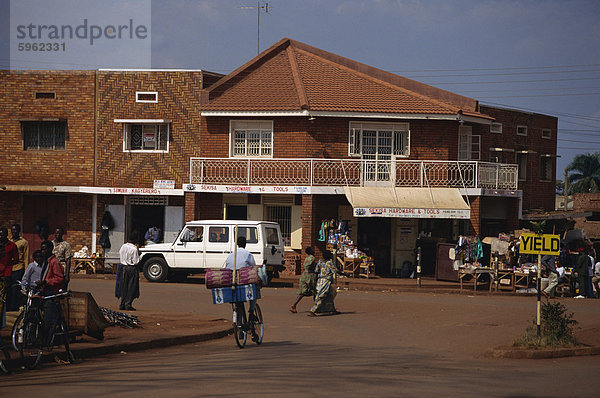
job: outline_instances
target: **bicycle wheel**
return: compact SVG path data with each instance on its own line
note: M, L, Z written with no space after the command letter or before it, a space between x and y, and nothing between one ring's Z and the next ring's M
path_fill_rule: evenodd
M65 350L64 354L60 355L58 358L66 363L74 363L74 355L70 349L69 342L70 337L68 332L68 328L65 320L61 319L58 324L53 339L53 344L60 344L64 345Z
M2 354L0 357L0 370L5 373L8 374L10 373L10 369L8 365L10 361L10 356L9 347L5 345L3 341L0 341L1 348Z
M17 343L19 347L19 354L26 368L33 369L37 367L41 361L43 350L44 337L42 319L40 312L36 310L28 313L23 323L22 332L22 341Z
M19 338L20 330L22 330L23 321L25 312L23 310L18 316L13 325L11 332L11 339L12 345L15 351L19 351L19 342L18 344Z
M234 303L234 310L236 315L233 323L234 329L234 334L236 343L240 349L245 347L246 342L247 338L247 332L245 327L246 323L246 316L244 307L243 303Z
M264 328L262 313L260 307L258 303L256 303L254 314L253 325L252 325L254 333L253 340L256 344L261 344L263 340Z

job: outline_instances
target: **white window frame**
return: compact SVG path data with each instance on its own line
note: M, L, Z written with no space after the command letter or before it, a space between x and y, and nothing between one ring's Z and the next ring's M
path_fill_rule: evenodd
M274 140L273 125L273 120L230 120L229 133L229 158L273 158L273 154L274 150L273 145ZM248 131L251 131L256 134L258 131L258 155L248 155L249 146L248 143ZM236 154L236 133L245 134L244 143L244 154ZM267 155L262 152L267 150L268 151ZM267 137L269 138L263 138L263 136Z
M551 139L552 135L552 130L550 129L542 129L541 136L544 139Z
M522 136L527 136L528 134L528 127L524 125L518 125L517 128L517 135ZM524 129L524 133L519 133L520 129Z
M136 91L136 102L139 103L158 103L158 94L156 91L152 92L142 91ZM142 95L151 95L149 94L155 95L155 100L148 100L140 99L139 96Z
M136 153L169 153L170 133L170 123L159 123L137 122L129 122L123 124L123 152ZM160 141L159 137L160 133L160 126L165 126L166 132L162 131L166 134L166 144L164 149L144 149L144 130L143 132L145 126L156 126L157 128L156 137L155 141ZM131 141L131 127L134 125L142 125L142 149L131 149L130 139Z
M472 134L472 126L466 126L462 125L459 126L458 141L458 152L457 156L459 161L477 161L481 160L481 136Z
M388 123L366 122L349 122L348 149L348 157L363 157L362 149L363 143L363 131L392 132L392 158L408 158L410 155L410 127L409 123Z
M502 123L496 122L492 122L490 128L490 132L494 134L502 134L502 127L503 127Z

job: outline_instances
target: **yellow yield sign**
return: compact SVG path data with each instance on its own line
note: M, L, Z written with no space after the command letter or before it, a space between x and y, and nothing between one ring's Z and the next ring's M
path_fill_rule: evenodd
M520 247L519 252L523 254L541 254L554 255L558 256L560 253L560 235L547 234L539 235L532 233L525 233L520 236Z

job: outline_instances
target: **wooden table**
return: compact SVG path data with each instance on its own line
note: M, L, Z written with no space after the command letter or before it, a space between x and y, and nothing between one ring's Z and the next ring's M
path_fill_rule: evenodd
M71 272L75 273L80 270L82 270L86 273L97 273L100 271L104 271L104 257L86 258L78 258L72 257L72 268Z
M490 293L492 290L494 270L491 268L476 268L467 270L463 268L459 270L460 289L463 290L463 283L468 284L472 283L475 291L477 290L477 286L488 284ZM483 280L484 275L488 276L487 280Z
M510 290L515 291L515 277L513 269L506 269L504 270L498 269L497 274L497 278L496 282L498 283L498 290ZM508 280L509 282L508 284L500 282L504 280Z
M518 287L528 289L536 281L537 275L534 273L530 272L514 271L514 291Z

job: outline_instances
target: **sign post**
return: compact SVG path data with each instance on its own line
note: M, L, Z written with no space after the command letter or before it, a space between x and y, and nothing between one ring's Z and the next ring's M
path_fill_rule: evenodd
M537 295L537 314L536 318L537 336L540 337L541 333L541 258L542 254L553 255L558 256L560 253L560 235L525 233L520 236L520 247L519 252L522 254L538 254L537 275L537 281L536 285Z

